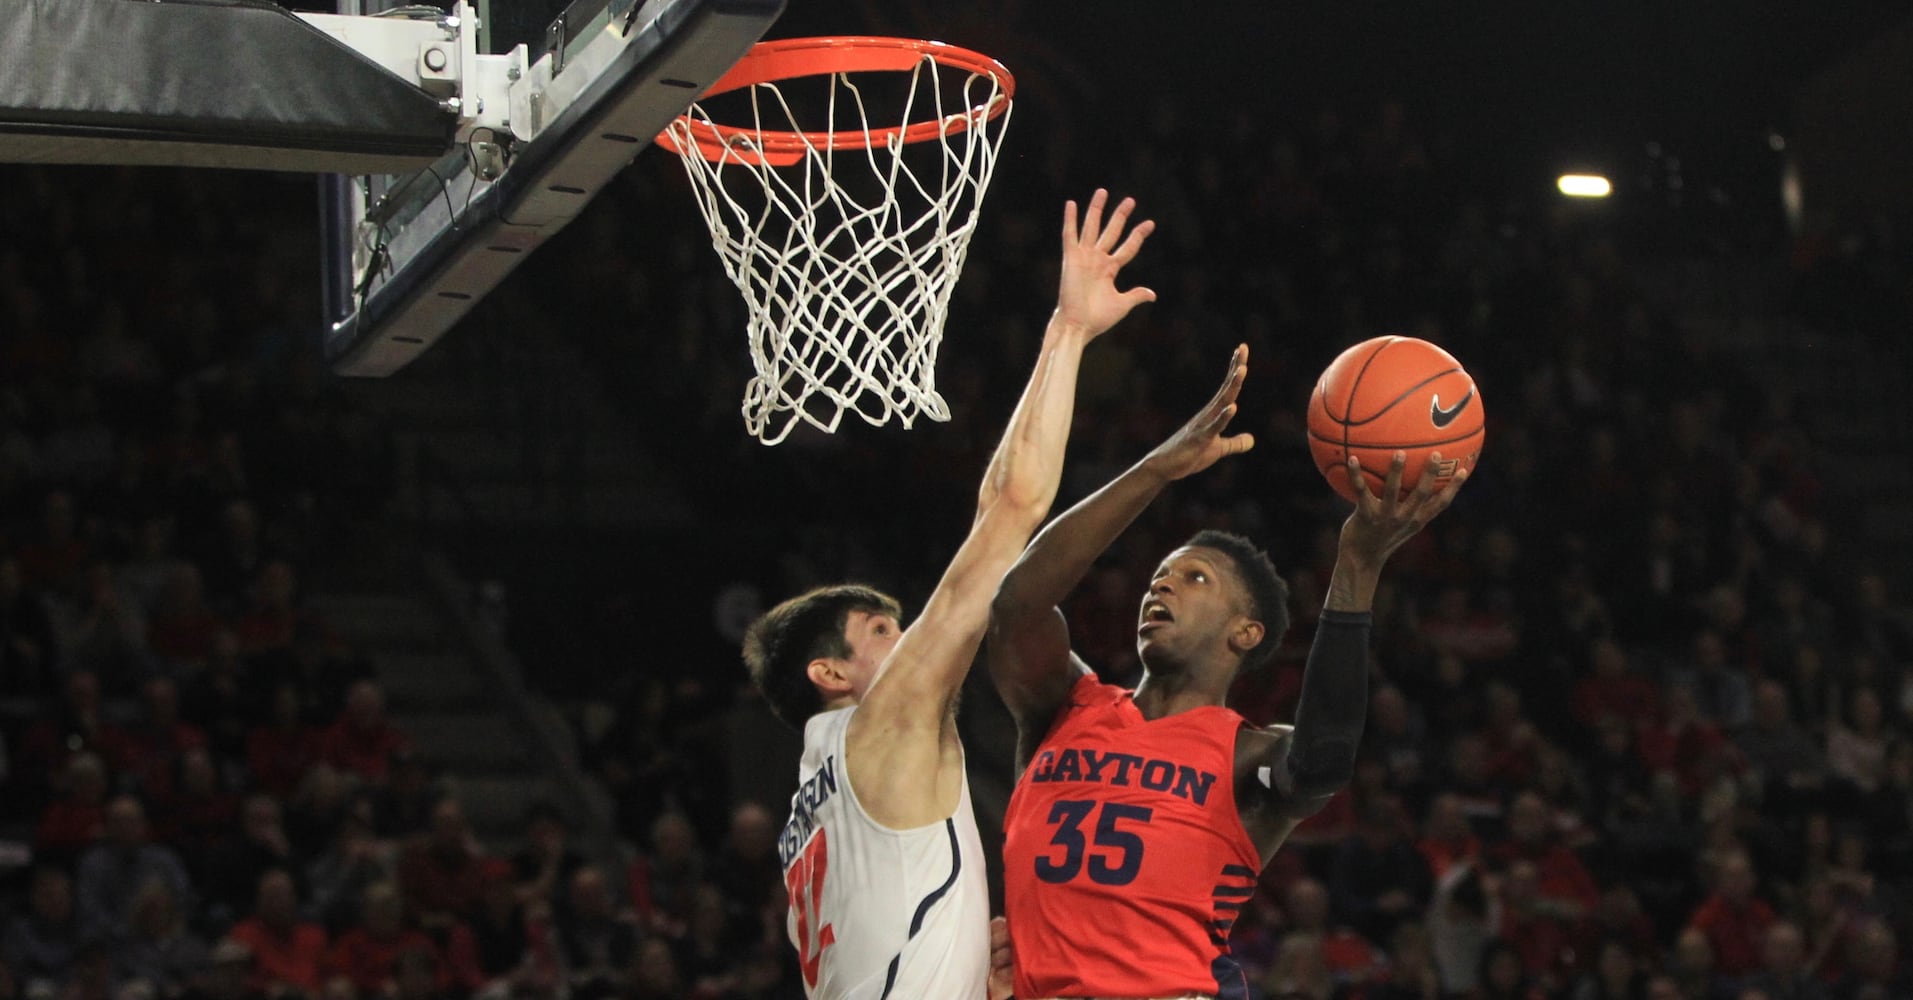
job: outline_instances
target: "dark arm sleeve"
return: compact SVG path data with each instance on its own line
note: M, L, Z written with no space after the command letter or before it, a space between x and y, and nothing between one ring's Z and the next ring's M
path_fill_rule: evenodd
M1287 752L1276 779L1290 815L1303 818L1318 811L1351 780L1365 720L1367 705L1367 653L1372 617L1368 612L1323 611L1306 666L1293 731L1288 742Z

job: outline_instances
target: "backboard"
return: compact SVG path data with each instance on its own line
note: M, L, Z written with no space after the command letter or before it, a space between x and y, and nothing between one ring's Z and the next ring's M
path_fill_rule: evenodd
M514 58L491 60L508 79L509 113L498 128L478 128L424 169L402 174L328 175L320 179L326 357L340 375L382 376L396 371L428 349L537 246L561 229L707 87L739 60L781 14L785 0L578 0L550 14L557 0L472 0L484 30L476 35L480 50ZM377 10L341 9L341 14L371 14Z

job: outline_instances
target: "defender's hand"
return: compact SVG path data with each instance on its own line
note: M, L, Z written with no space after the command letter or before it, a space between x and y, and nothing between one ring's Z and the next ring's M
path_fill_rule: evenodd
M991 966L988 981L988 1000L1009 1000L1013 994L1013 955L1005 918L999 915L990 921Z
M1079 230L1075 201L1066 202L1063 223L1063 251L1057 315L1063 322L1080 326L1092 339L1115 325L1139 303L1156 300L1154 291L1142 286L1121 293L1115 288L1116 273L1136 256L1155 224L1147 219L1133 227L1125 240L1122 233L1135 204L1133 197L1121 200L1104 225L1103 212L1108 192L1099 188L1090 200Z
M1145 464L1168 480L1175 480L1200 472L1224 457L1246 452L1254 446L1253 435L1247 433L1224 437L1223 432L1237 411L1236 400L1245 378L1248 355L1248 345L1239 345L1232 354L1228 372L1216 394L1201 411L1144 459Z
M1426 467L1414 491L1405 498L1400 492L1406 461L1406 452L1398 451L1393 455L1381 497L1377 497L1367 484L1356 456L1349 456L1345 469L1357 498L1356 507L1344 524L1340 534L1341 554L1359 562L1364 569L1378 570L1395 551L1450 505L1468 476L1468 470L1459 470L1438 493L1434 488L1435 478ZM1439 453L1430 453L1425 465L1432 468L1440 459Z

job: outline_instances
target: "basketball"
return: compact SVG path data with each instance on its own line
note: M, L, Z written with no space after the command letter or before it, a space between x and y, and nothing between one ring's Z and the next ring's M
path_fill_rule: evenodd
M1484 410L1476 383L1453 356L1430 342L1410 337L1382 336L1351 346L1332 362L1321 375L1310 402L1307 419L1310 449L1316 466L1340 496L1355 500L1345 469L1347 455L1355 455L1371 490L1380 496L1395 450L1408 454L1401 485L1404 496L1418 484L1430 452L1440 452L1437 487L1460 470L1474 468L1484 439Z

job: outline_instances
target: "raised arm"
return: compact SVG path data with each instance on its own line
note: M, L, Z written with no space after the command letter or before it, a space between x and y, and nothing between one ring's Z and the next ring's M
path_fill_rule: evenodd
M1240 784L1259 795L1238 797L1247 807L1261 811L1268 822L1251 825L1259 843L1267 837L1278 842L1293 823L1318 811L1351 779L1367 711L1367 657L1371 610L1382 567L1396 550L1450 504L1468 474L1461 471L1437 492L1435 475L1422 475L1415 491L1404 498L1399 491L1406 457L1397 451L1379 498L1370 491L1353 457L1347 471L1359 500L1342 528L1327 599L1305 669L1293 730L1283 739L1255 749L1251 759L1239 763Z
M1248 348L1240 345L1232 355L1225 380L1204 409L1144 459L1046 526L1005 577L991 606L988 658L992 679L1019 726L1017 764L1019 772L1078 677L1088 670L1070 651L1066 624L1057 606L1082 579L1099 556L1170 482L1198 472L1225 456L1245 452L1254 445L1252 435L1222 436L1236 409L1236 402L1246 370Z
M1115 276L1138 252L1154 225L1146 220L1123 234L1134 200L1123 199L1103 225L1106 193L1097 191L1079 228L1075 202L1065 206L1062 275L1057 308L1048 325L1034 371L984 476L975 522L916 621L903 633L862 700L850 733L853 761L867 751L881 754L887 766L858 775L857 792L874 814L892 812L880 802L913 804L926 776L920 765L935 764L940 742L916 739L920 734L954 738L953 711L962 682L977 653L998 582L1047 513L1057 491L1073 410L1079 362L1085 346L1154 294L1146 288L1117 291Z

